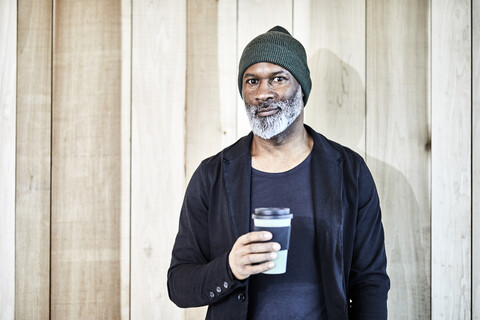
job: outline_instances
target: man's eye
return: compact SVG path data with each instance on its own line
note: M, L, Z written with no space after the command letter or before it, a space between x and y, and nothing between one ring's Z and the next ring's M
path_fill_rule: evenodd
M273 78L273 81L276 82L281 82L285 80L285 78L283 77L278 76L278 77Z
M249 79L245 82L250 85L254 85L258 83L258 80L254 79Z

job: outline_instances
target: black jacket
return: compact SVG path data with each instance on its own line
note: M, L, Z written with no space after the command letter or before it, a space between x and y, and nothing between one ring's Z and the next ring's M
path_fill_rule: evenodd
M378 197L374 182L362 158L351 150L329 140L306 126L305 127L314 140L312 155L312 190L319 259L322 263L318 271L325 295L328 319L387 319L386 299L389 288L389 279L386 273L386 260L383 229ZM179 229L173 250L171 264L168 274L168 290L171 300L181 307L191 307L209 305L207 319L246 319L248 307L248 279L240 282L234 278L228 265L228 253L239 236L249 232L250 222L250 193L251 159L250 148L252 137L251 133L216 155L203 161L192 177L187 189L181 213Z

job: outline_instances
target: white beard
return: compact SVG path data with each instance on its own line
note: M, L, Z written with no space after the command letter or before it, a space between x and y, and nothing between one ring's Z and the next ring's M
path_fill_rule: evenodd
M300 86L294 96L278 102L263 102L257 107L256 107L245 102L245 107L252 131L256 135L264 139L270 139L285 131L297 118L301 113L304 107L301 87ZM278 112L270 116L264 117L258 117L257 113L261 109L267 107L273 107L281 109Z

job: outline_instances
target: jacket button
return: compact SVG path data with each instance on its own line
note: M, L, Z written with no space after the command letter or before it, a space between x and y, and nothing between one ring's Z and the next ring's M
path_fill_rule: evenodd
M221 289L219 286L217 287L216 288L217 293L221 293Z
M228 283L226 282L224 282L223 285L226 290L228 287Z
M240 302L244 302L246 297L245 298L245 294L243 293L239 293L241 294L238 294L237 298Z
M215 296L214 292L209 292L209 296L212 298L216 297Z

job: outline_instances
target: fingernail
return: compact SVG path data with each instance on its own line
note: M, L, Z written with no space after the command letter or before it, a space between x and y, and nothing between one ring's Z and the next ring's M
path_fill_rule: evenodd
M276 264L272 262L271 261L268 265L269 268L273 268L275 265Z
M272 247L275 251L279 251L281 248L279 244L278 243L274 243L272 246Z
M265 239L270 239L272 236L272 234L268 232L266 232L263 234Z
M276 259L277 257L277 253L276 252L272 252L270 255L271 259Z

